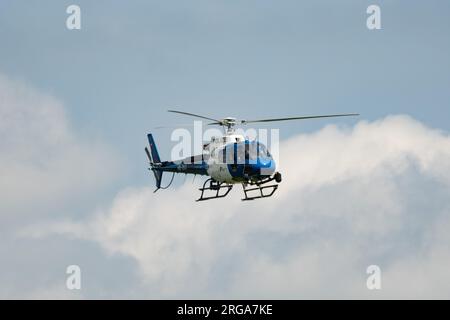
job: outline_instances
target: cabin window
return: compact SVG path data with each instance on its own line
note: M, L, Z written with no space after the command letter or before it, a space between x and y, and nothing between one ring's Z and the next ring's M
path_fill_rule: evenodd
M243 144L237 144L237 164L245 164L245 145Z
M234 143L233 145L229 145L226 149L226 163L229 164L234 164Z
M222 163L226 163L226 152L225 148L220 150L219 149L218 158L219 162Z

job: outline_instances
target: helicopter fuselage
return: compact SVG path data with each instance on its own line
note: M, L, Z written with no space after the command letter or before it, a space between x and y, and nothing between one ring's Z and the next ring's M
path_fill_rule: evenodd
M207 155L206 168L207 174L213 179L219 182L229 183L229 184L261 181L273 175L276 169L276 163L264 144L257 141L251 141L240 135L231 134L218 138L213 138L209 144L205 145L204 149Z
M193 156L177 161L161 161L152 135L148 135L150 149L144 148L150 163L150 169L154 174L156 182L156 191L160 189L167 189L171 184L176 173L180 173L209 176L200 189L201 195L197 201L201 201L226 197L235 184L242 183L245 201L271 197L277 189L282 179L280 173L276 171L276 163L264 144L257 141L251 141L240 135L235 134L234 127L238 125L245 125L259 123L326 118L357 116L359 114L338 114L303 116L248 120L238 119L230 117L218 119L183 111L167 110L170 112L212 121L207 125L217 125L226 128L226 133L223 137L212 138L210 142L204 145L202 154ZM166 187L161 187L163 171L173 173L172 179ZM212 192L212 196L205 196L205 192ZM266 185L274 180L276 184ZM248 195L255 191L257 195Z

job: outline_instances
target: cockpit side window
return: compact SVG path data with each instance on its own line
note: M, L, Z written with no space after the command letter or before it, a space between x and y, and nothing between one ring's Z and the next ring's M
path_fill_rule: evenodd
M264 144L258 143L258 157L263 158L271 157L271 156L268 150Z
M266 146L260 143L254 142L248 143L236 143L237 163L238 164L250 163L251 164L257 162L258 158L270 158L271 156ZM233 153L227 151L227 157L228 163L235 162L232 155Z

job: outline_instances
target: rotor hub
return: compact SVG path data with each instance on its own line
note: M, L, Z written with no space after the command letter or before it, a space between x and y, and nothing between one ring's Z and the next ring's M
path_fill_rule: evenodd
M236 118L230 117L228 117L223 119L220 121L224 124L223 125L228 127L229 128L230 128L236 125L237 123L237 122Z

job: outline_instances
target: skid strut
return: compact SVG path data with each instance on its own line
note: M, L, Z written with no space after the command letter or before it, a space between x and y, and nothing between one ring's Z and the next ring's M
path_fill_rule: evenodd
M254 182L250 180L242 184L243 189L245 198L241 199L243 201L247 201L257 199L270 197L274 194L278 187L278 183L282 180L281 174L278 172L271 177L261 180ZM263 185L270 182L276 180L277 184L270 185L264 186ZM256 195L250 196L247 194L255 191L260 191ZM265 194L264 190L269 190Z
M274 194L278 187L278 184L265 186L258 185L255 187L248 187L244 184L242 184L245 198L241 199L243 201L247 201L257 199L270 197ZM249 196L248 193L250 193L250 194L255 191L260 191L255 195L253 196ZM266 194L263 190L269 190Z
M201 192L201 194L200 198L195 201L202 201L226 197L233 187L233 185L225 183L221 183L216 181L212 179L207 179L209 180L206 180L202 188L198 188ZM204 197L204 192L210 190L214 192L212 196L208 196ZM221 195L220 191L222 190L226 190ZM206 185L209 183L209 184L208 188Z

